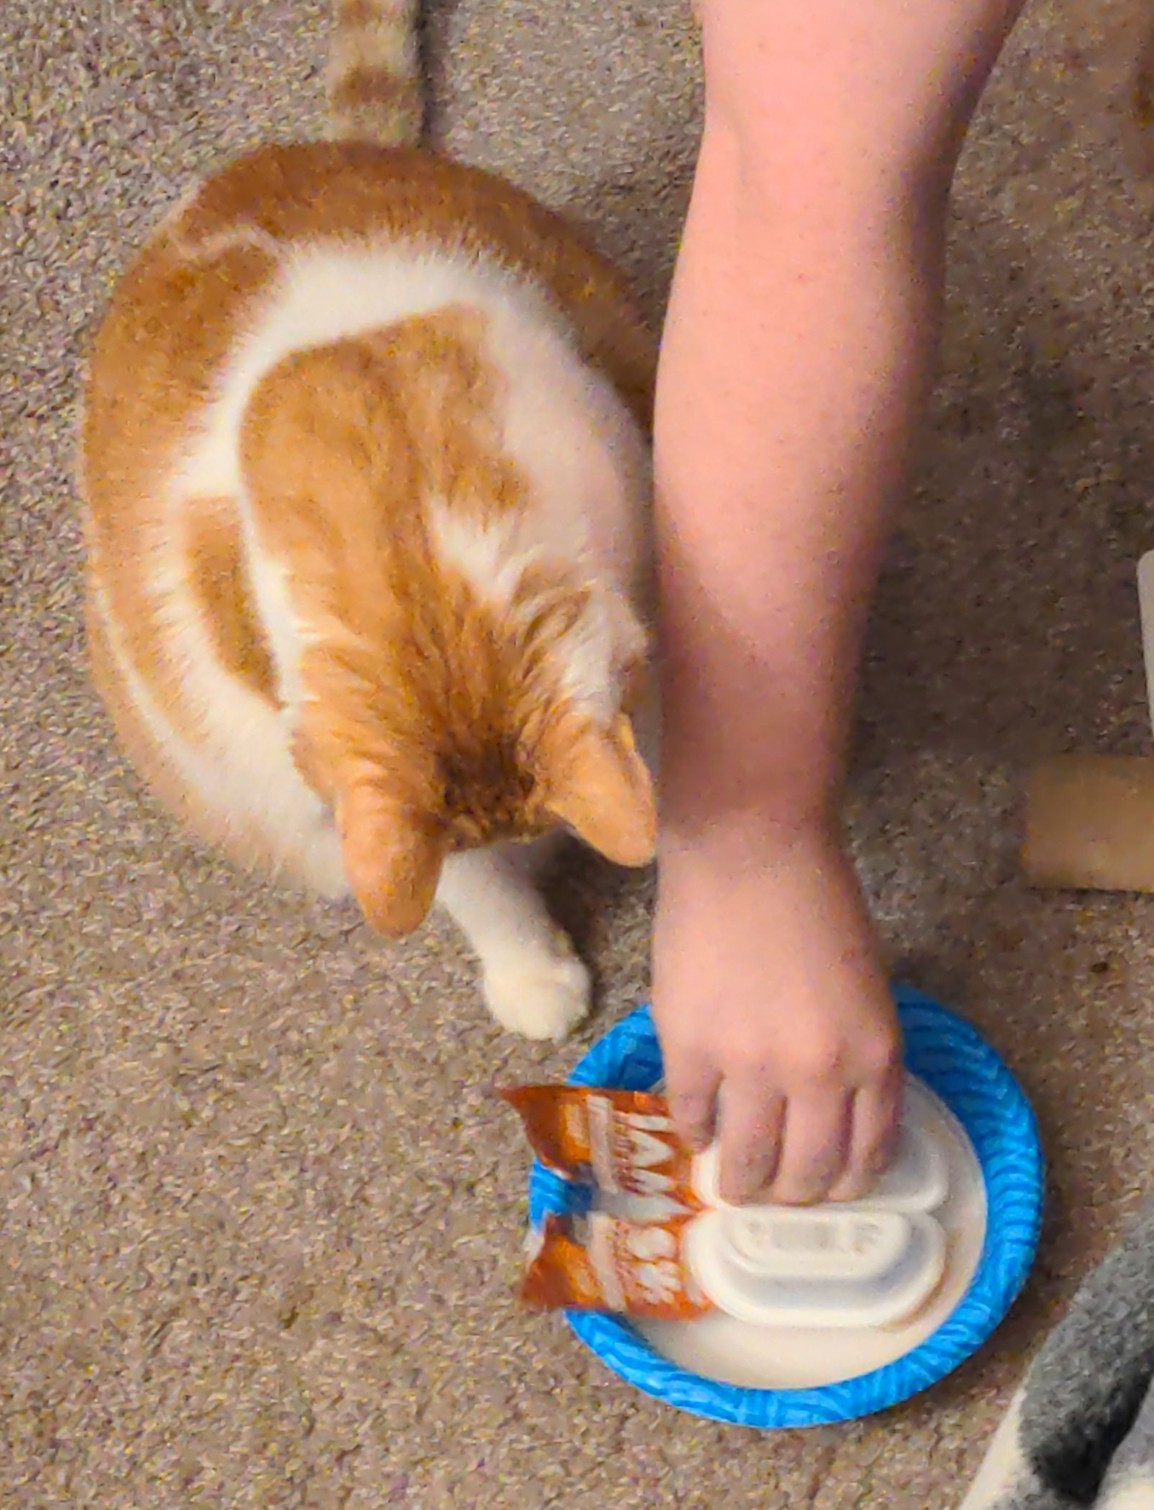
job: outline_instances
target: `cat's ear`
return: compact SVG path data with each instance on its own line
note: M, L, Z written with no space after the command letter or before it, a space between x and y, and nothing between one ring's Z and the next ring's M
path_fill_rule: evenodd
M376 784L362 781L348 786L337 799L337 817L347 878L351 889L370 925L381 933L398 938L413 932L424 920L433 903L445 852L443 842L413 819L401 803Z
M589 721L565 720L545 742L542 757L543 770L537 773L544 789L549 814L567 825L584 841L614 863L637 867L651 862L656 850L657 814L652 777L637 750L630 719L620 714L606 730Z

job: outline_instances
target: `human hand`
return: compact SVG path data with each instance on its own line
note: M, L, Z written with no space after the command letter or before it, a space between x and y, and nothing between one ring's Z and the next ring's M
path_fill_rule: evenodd
M722 1195L736 1203L760 1198L793 1205L864 1195L892 1158L901 1107L901 1042L897 1019L853 868L834 834L815 825L785 834L742 824L721 825L693 844L669 846L661 861L654 953L654 1015L663 1050L670 1109L682 1136L698 1149L720 1136Z

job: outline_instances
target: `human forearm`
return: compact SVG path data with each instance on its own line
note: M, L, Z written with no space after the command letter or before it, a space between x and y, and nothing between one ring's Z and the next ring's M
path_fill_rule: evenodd
M707 59L711 13L716 10L713 72L727 66L713 96L664 342L657 420L658 495L665 671L664 833L689 837L724 812L784 821L830 804L838 783L863 625L885 535L905 477L911 434L922 406L937 333L946 193L962 120L1013 5L993 0L946 0L921 37L874 38L878 48L923 57L921 71L886 77L894 62L865 56L852 78L838 72L853 38L829 42L822 67L805 72L811 98L789 99L797 61L775 52L759 89L744 84L736 58L756 53L725 33L746 0L716 0L706 5ZM804 37L806 22L750 22ZM911 77L906 100L897 85Z
M668 750L665 760L667 819L675 823L716 804L746 810L753 801L822 802L835 782L862 626L890 513L897 497L936 329L938 247L910 215L900 224L776 222L741 197L734 161L719 150L715 164L703 159L666 333L657 438Z

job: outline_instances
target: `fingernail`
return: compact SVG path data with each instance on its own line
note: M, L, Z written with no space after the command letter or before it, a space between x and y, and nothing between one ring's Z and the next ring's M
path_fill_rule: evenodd
M827 1199L835 1203L846 1203L857 1200L866 1195L873 1182L867 1178L856 1178L841 1182L829 1192Z
M757 1193L756 1188L747 1180L722 1178L720 1189L723 1200L734 1205L742 1205L751 1201Z
M813 1187L808 1187L793 1185L782 1188L774 1187L772 1193L772 1199L774 1203L790 1206L801 1207L811 1206L819 1203L825 1196L825 1192Z

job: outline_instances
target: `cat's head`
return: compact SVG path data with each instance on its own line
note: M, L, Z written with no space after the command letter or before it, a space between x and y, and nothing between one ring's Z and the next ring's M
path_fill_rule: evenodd
M626 596L572 556L542 546L523 487L485 422L490 395L464 332L442 326L412 331L374 348L352 342L288 363L261 387L251 414L245 451L262 534L275 547L299 620L299 675L293 712L297 765L335 811L350 886L372 925L398 936L417 928L431 905L444 862L453 852L567 828L612 861L633 866L649 862L655 849L655 798L650 774L636 748L631 717L644 686L647 636Z
M629 867L648 863L655 849L656 818L653 782L635 743L630 707L643 672L643 633L624 604L542 568L537 582L501 609L477 599L465 584L443 577L429 588L438 596L433 611L406 616L393 642L329 644L305 665L308 694L299 725L298 760L333 804L351 888L370 922L383 933L403 935L420 925L432 902L443 864L450 854L503 841L531 840L563 826L612 861Z

